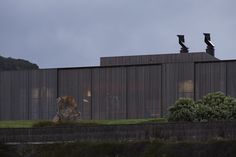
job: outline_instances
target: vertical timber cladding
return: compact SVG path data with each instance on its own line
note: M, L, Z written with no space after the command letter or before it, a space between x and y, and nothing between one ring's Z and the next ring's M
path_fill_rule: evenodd
M127 67L127 118L146 118L161 117L161 85L161 65L154 65L150 66L139 66Z
M92 118L95 119L125 119L126 117L126 68L124 67L108 67L106 68L96 68L92 69Z
M75 97L78 107L78 109L81 113L81 118L84 119L91 119L91 98L92 94L91 87L91 69L59 69L58 72L58 80L59 82L58 87L59 85L58 90L59 96L71 96Z
M11 92L11 72L0 72L0 112L1 110L0 116L0 120L10 120L11 118L11 102L13 98L12 99Z
M35 70L29 71L29 119L52 119L53 117L56 113L56 107L57 87L57 72L56 68L51 70Z
M196 77L195 86L196 87L195 92L196 96L196 100L200 99L207 94L211 92L215 92L220 91L226 94L226 62L210 62L208 63L196 63L195 66L195 79ZM231 67L229 70L233 70Z
M57 86L56 75L56 70L30 70L28 71L14 71L0 72L0 100L1 116L1 120L17 120L38 119L51 119L53 114L55 114L55 103Z
M11 120L20 120L25 119L23 120L29 119L29 106L28 97L29 90L28 85L29 79L28 75L28 71L14 71L9 73L11 73L10 81L11 79L11 88L10 86L11 92Z
M1 116L1 120L19 120L28 119L28 71L8 71L4 72L0 72L0 94L1 92L0 100Z
M231 96L236 98L236 61L229 61L231 62L227 62L227 73L226 71L227 75L227 95Z
M162 67L162 99L163 97L162 105L163 105L162 109L163 115L166 115L168 111L169 106L173 105L178 98L185 97L194 98L194 63L170 63L168 64L163 64Z

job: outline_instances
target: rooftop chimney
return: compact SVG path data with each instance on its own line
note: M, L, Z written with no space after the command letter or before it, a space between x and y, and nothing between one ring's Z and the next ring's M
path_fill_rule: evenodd
M188 53L189 51L188 52L188 48L189 47L185 46L184 41L185 43L184 35L177 35L179 39L179 43L181 46L180 54L181 53Z
M204 40L207 45L206 52L207 53L213 56L215 56L214 48L214 44L212 43L210 37L210 33L203 33L205 37L205 39Z

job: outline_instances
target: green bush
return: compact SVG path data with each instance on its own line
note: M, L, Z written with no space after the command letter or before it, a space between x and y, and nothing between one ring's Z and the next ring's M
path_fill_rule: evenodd
M178 100L177 100L174 106L170 107L169 109L170 115L169 113L168 120L171 121L193 121L195 117L195 105L193 100L189 98L182 98Z
M206 105L202 105L204 104L198 102L197 104L196 102L195 115L196 113L195 118L195 120L198 121L206 121L210 118L213 113L211 107L210 107Z
M210 93L203 97L203 99L197 102L197 107L196 111L197 113L196 118L199 120L232 120L236 118L236 113L234 109L235 108L236 110L236 101L234 98L227 96L223 95L225 94L221 92L217 92L213 93Z
M236 120L236 103L233 104L235 105L231 105L228 107L229 111L227 117L227 119L232 120Z
M225 96L224 93L220 92L216 92L214 93L210 93L205 96L200 100L196 102L188 98L182 98L176 101L175 105L170 108L169 111L168 120L171 121L197 121L228 120L236 120L236 99L228 96Z

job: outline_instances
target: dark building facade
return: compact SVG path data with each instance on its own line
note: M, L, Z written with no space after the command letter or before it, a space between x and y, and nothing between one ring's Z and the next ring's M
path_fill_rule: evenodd
M204 52L186 53L136 56L106 57L101 57L101 66L91 67L65 68L36 70L16 71L8 71L0 72L0 120L37 119L52 119L57 110L56 99L59 96L70 95L75 97L79 107L78 109L81 113L82 119L118 119L143 118L164 117L167 113L169 106L174 104L177 99L181 97L189 97L196 100L210 92L221 91L228 95L236 97L236 60L228 60L226 61L220 60L209 54Z

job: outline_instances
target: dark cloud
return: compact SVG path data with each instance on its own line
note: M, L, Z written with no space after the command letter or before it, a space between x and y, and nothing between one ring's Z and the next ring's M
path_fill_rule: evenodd
M216 46L216 56L223 59L236 58L234 44L236 20L236 10L235 12L236 1L232 0L208 0L193 0L195 1L183 0L176 1L168 0L66 0L2 0L0 3L0 53L4 55L19 58L25 58L37 63L42 68L99 65L99 56L108 56L163 53L170 53L179 51L176 34L185 34L187 44L190 48L190 51L204 51L205 47L202 32L211 32L213 41Z

